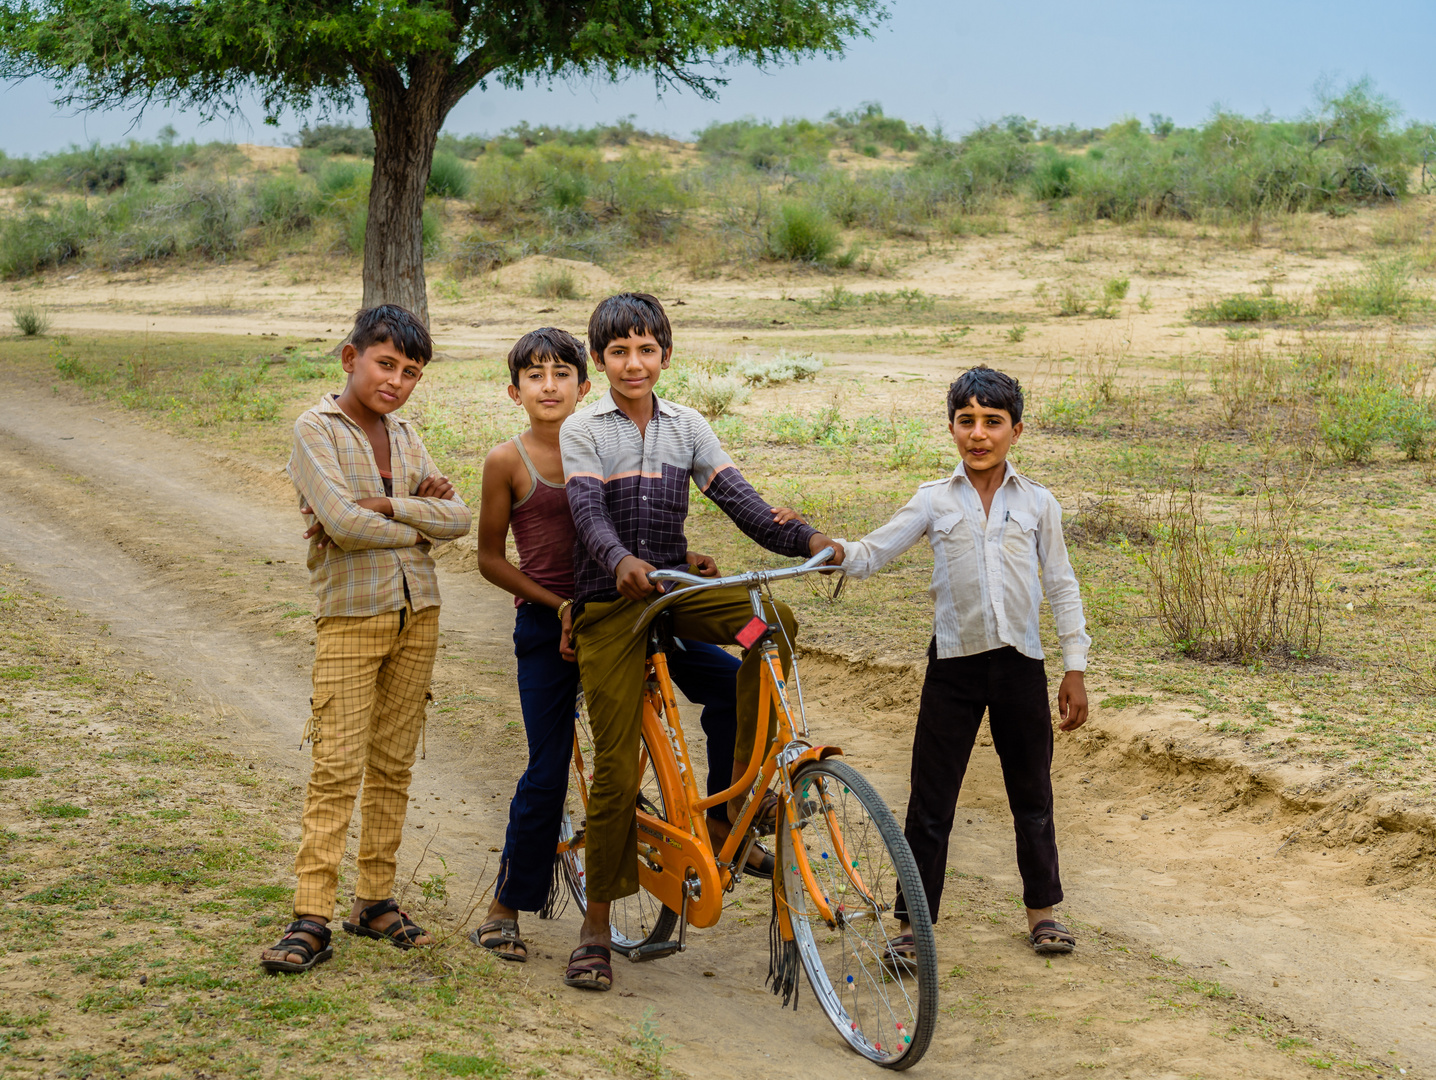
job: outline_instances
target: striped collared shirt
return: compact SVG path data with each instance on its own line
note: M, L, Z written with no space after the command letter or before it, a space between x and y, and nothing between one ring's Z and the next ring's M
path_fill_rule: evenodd
M1060 504L1045 487L1018 473L1008 461L1004 478L987 514L961 463L948 479L922 483L914 497L888 523L858 541L845 544L844 570L857 579L868 577L926 536L934 552L934 569L929 591L934 601L934 634L938 659L972 655L1011 645L1028 658L1043 659L1038 616L1044 589L1054 615L1065 670L1085 670L1091 640L1087 633L1078 583L1069 560L1063 534Z
M815 529L796 522L775 526L770 507L745 480L721 446L707 421L696 410L655 397L655 412L641 437L637 425L618 407L610 392L566 419L560 437L569 503L579 540L575 546L575 598L578 603L616 598L615 571L621 559L631 554L661 570L683 566L688 548L683 526L687 515L690 479L754 541L778 554L805 557Z
M370 442L361 427L338 407L336 394L328 394L296 420L293 449L287 471L297 491L301 508L311 508L333 543L322 550L315 539L310 542L307 563L318 600L318 617L374 615L403 608L406 590L414 611L440 605L435 566L429 553L433 542L456 539L470 531L471 511L457 496L452 500L410 497L425 477L439 473L416 432L405 420L386 415L394 490L392 519L355 505L361 499L386 495Z

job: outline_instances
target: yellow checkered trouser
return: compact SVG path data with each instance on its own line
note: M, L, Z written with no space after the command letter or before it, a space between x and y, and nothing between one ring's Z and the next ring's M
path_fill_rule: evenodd
M392 896L412 768L425 717L425 708L438 642L439 606L414 612L406 605L404 609L366 617L329 616L318 620L311 724L313 763L302 821L302 839L295 866L298 879L294 913L329 918L334 912L339 871L356 796L363 783L356 897L367 905Z

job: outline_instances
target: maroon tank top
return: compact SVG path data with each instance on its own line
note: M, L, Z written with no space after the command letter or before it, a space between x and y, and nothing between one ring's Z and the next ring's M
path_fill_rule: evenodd
M519 436L515 436L513 441L526 467L531 483L530 492L512 507L510 525L519 555L521 571L534 581L566 600L574 595L573 553L576 535L564 486L550 483L538 473ZM526 602L516 596L516 607Z

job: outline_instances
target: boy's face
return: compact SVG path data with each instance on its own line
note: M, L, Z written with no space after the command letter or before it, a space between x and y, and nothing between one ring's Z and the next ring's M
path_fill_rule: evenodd
M632 401L642 401L652 394L661 372L669 366L669 352L665 352L651 334L634 334L627 337L612 340L606 346L602 354L592 353L595 364L606 376L614 394Z
M576 366L561 360L544 358L518 372L517 385L510 385L508 393L513 401L523 406L531 422L560 422L575 411L578 403L588 392L591 383L580 379Z
M363 405L378 415L384 415L399 409L407 400L423 373L425 363L409 358L390 341L373 343L361 352L351 344L345 344L341 356L341 363L348 376L348 392Z
M1008 410L980 405L975 396L964 405L958 407L949 427L966 469L970 471L982 471L999 467L1005 462L1011 446L1021 434L1023 427L1021 422L1013 423Z

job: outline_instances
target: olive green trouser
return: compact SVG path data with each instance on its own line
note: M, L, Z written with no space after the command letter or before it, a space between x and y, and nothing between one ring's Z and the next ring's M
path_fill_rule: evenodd
M644 666L647 654L647 631L632 632L647 603L623 599L586 604L574 622L573 637L594 741L593 772L587 809L585 868L589 901L612 902L639 891L635 806L641 779L638 748L641 730ZM732 587L702 591L669 605L674 636L721 645L733 644L736 634L754 617L746 588ZM758 703L762 663L761 649L746 650L737 676L737 730L734 761L744 768L751 757L758 725ZM785 678L792 662L789 643L796 635L796 620L786 604L765 601L765 614L771 625L775 611L788 635L777 638ZM765 749L776 733L776 710L771 710L763 739Z

